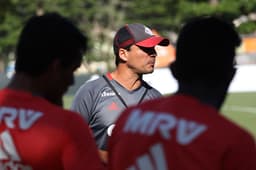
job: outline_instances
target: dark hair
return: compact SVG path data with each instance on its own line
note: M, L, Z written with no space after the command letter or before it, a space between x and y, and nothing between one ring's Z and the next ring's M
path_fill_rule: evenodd
M30 18L24 27L20 35L16 50L16 57L15 72L23 72L32 76L36 76L39 75L45 71L50 63L56 58L59 58L63 65L63 67L67 67L73 64L74 61L81 60L83 52L85 52L87 45L87 38L73 25L71 21L64 17L56 13L48 13L41 16L34 16Z
M200 80L206 83L213 84L226 79L230 71L234 66L234 60L236 47L239 46L241 40L238 34L235 30L232 24L222 20L216 17L198 17L190 21L185 24L180 33L177 41L176 52L176 61L170 66L172 71L174 75L177 79L179 81L191 82Z

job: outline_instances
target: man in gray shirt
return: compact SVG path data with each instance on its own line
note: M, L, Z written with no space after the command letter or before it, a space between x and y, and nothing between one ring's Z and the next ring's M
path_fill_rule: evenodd
M156 45L168 46L170 40L153 34L150 28L138 23L127 24L118 30L114 38L113 47L116 58L115 63L117 68L112 72L106 74L95 80L84 83L76 93L72 104L71 109L81 114L88 123L93 133L103 162L107 164L107 142L113 130L115 121L122 111L129 106L138 104L143 101L159 97L161 96L160 92L149 85L142 79L143 74L153 73L154 69L155 59L157 55L155 49Z

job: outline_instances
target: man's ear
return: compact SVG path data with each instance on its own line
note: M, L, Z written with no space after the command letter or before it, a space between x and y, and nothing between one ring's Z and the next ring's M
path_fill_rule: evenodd
M127 61L127 50L126 50L122 48L120 48L119 51L119 55L121 60L126 61Z

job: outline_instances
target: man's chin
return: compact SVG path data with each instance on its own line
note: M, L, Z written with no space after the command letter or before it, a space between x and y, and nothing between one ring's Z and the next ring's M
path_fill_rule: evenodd
M153 73L154 70L150 70L150 71L145 72L142 74L149 74Z

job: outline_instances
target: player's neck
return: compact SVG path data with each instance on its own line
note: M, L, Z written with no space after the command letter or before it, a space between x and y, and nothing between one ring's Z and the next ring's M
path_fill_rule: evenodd
M188 86L184 84L180 85L179 86L179 90L178 88L177 94L181 94L193 96L194 97L201 101L203 103L210 105L218 110L219 110L225 98L226 92L225 94L225 89L221 88L212 88L210 89L205 87L199 86Z
M7 88L14 90L22 91L30 93L34 96L38 96L45 99L50 102L57 105L62 106L63 104L62 98L57 99L47 94L47 88L45 84L45 79L43 79L36 77L31 77L25 74L21 73L15 73L13 77L10 82L7 86Z
M38 78L33 78L25 74L21 73L15 73L13 77L10 82L7 86L7 88L20 91L24 91L32 94L36 96L39 96L45 98L44 95L45 97L43 90L46 87L41 87L45 85L44 83L43 83L36 79Z
M142 82L142 75L140 75L130 72L127 70L122 71L118 70L115 70L115 71L111 73L112 78L124 87L129 90L133 90L136 89L141 86Z

